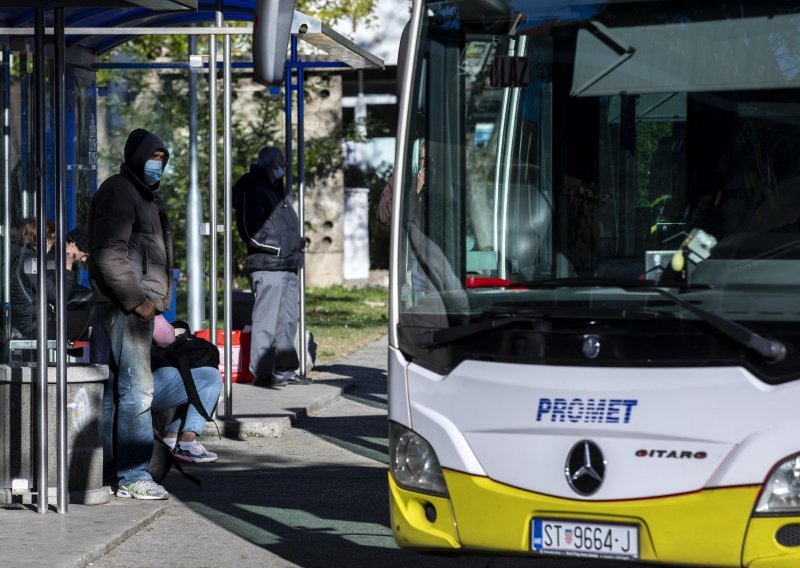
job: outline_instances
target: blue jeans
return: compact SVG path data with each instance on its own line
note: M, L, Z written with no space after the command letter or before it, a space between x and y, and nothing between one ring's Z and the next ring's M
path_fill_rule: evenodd
M174 367L162 367L153 372L154 382L154 392L152 406L152 410L157 411L177 407L181 407L176 413L175 418L167 428L167 432L175 434L181 431L189 431L202 435L206 421L192 404L188 404L188 395L178 369ZM219 398L222 384L222 380L218 369L211 367L191 368L191 372L201 404L210 416Z
M104 473L108 482L125 485L142 480L152 480L148 470L153 450L153 428L151 412L154 385L150 364L150 352L153 330L153 321L143 322L133 313L127 314L110 303L96 304L92 339L94 350L93 357L98 363L106 362L109 366L109 376L104 392L103 409Z

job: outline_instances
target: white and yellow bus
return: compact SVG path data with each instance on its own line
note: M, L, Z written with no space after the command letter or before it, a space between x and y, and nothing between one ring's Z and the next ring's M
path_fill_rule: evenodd
M402 87L392 231L389 379L391 517L399 545L420 550L594 557L676 564L781 568L800 566L800 0L671 1L646 0L417 0L409 27Z

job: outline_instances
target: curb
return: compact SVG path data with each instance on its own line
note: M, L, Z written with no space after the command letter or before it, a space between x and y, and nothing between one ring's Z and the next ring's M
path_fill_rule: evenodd
M347 386L325 385L327 392L300 407L282 409L282 415L275 415L256 418L217 418L215 427L214 423L207 423L204 432L204 436L216 436L218 426L220 435L227 438L242 440L253 438L280 437L292 427L308 416L316 414L329 405L340 399Z

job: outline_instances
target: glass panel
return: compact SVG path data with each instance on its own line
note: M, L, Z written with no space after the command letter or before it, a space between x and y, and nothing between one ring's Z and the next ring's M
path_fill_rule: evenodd
M26 365L36 360L36 341L39 322L37 317L38 273L36 246L37 223L33 163L34 129L33 54L25 51L8 51L3 53L3 109L8 125L2 147L3 161L7 174L3 176L4 200L4 224L10 229L3 232L4 270L4 296L7 300L3 349L0 353L0 363ZM83 222L89 200L96 187L97 136L94 74L85 70L67 67L67 106L66 125L67 153L66 200L68 241L83 244ZM45 137L46 186L48 211L48 235L55 238L55 114L53 102L52 59L47 58ZM48 251L47 269L48 273L48 337L55 339L55 249L51 247ZM87 309L84 313L67 311L67 333L70 340L87 335ZM78 296L77 286L82 277L77 263L72 271L65 271L66 278L72 278L72 297Z
M35 346L30 343L36 339L36 274L37 270L36 253L36 206L34 181L33 144L34 128L33 124L34 94L33 54L25 51L10 51L9 56L9 96L6 101L9 124L7 141L9 164L11 168L9 184L10 220L10 277L9 284L10 302L10 349L8 362L12 364L24 364L36 360Z
M685 92L800 87L800 48L796 36L800 21L796 13L751 18L704 21L682 21L668 24L614 27L613 31L602 24L592 21L578 33L572 88L572 94L576 96L612 95L622 93L658 93L679 89Z
M97 187L98 147L97 98L96 82L93 75L74 69L74 95L75 105L74 124L70 125L79 136L74 137L74 146L68 145L68 152L72 149L73 155L68 158L70 163L68 176L70 187L74 192L74 211L69 208L74 218L74 227L69 237L81 244L84 228L87 221L91 199Z
M424 360L426 352L415 347L421 332L485 321L497 314L546 314L547 318L585 317L594 322L609 320L642 327L650 317L696 322L698 315L657 294L632 292L630 288L645 285L671 289L696 306L772 334L795 334L800 298L791 277L800 265L800 174L795 157L800 149L800 105L795 60L800 38L800 2L556 2L545 5L531 0L510 3L428 2L418 52L407 158L401 236L401 343ZM753 46L745 57L741 45Z
M11 79L10 54L7 45L0 45L0 101L2 101L2 114L5 131L0 144L0 192L2 202L0 223L2 227L0 234L0 255L2 259L2 278L0 282L2 293L2 303L0 307L0 364L7 363L10 355L8 342L11 335L10 306L11 242L11 200L10 177L9 135L6 122L8 115L5 111L9 103Z

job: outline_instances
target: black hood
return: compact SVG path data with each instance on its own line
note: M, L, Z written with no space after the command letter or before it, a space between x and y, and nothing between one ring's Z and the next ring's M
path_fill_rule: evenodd
M169 158L169 152L161 139L156 135L144 129L135 129L129 135L124 148L124 164L132 174L141 180L144 180L144 168L145 164L153 152L160 150L166 154L163 163L165 168Z
M250 174L252 175L262 183L266 183L271 185L268 176L267 178L266 168L262 167L255 163L250 165Z

